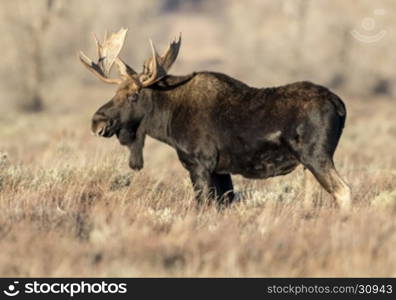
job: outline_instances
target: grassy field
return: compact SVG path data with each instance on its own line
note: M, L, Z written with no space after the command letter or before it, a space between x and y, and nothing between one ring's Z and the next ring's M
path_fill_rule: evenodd
M137 173L129 170L127 165L128 153L116 140L92 137L89 131L90 117L99 105L112 94L112 88L101 88L99 84L66 93L44 113L32 114L9 112L0 114L0 276L396 276L396 125L394 121L396 106L393 100L385 98L361 99L344 97L349 113L346 128L337 151L335 160L340 171L349 181L353 188L354 208L349 214L341 214L332 204L332 199L317 186L315 196L315 208L311 211L303 210L303 171L298 169L290 175L263 181L253 181L235 177L236 188L242 198L241 202L221 212L211 207L200 211L196 210L187 174L177 161L176 154L168 147L150 139L145 148L145 169Z
M149 0L108 1L92 0L14 0L0 2L0 66L0 243L0 276L391 276L396 277L396 76L395 1L291 0L217 0ZM222 71L253 86L272 86L303 80L309 80L329 87L345 101L348 111L346 127L335 156L336 167L352 186L354 204L351 213L342 214L334 207L331 197L317 185L314 194L315 205L312 210L303 209L304 181L302 168L287 176L258 181L234 177L235 186L241 201L228 209L220 211L213 207L197 211L187 172L180 165L173 150L163 144L149 139L144 150L145 168L138 173L128 169L128 150L120 146L115 138L106 139L90 136L90 123L92 114L113 95L114 89L98 82L78 63L77 54L80 49L93 58L95 51L91 31L101 37L105 30L116 31L122 27L129 27L127 42L120 56L138 71L149 54L148 38L152 38L161 53L172 38L182 31L183 41L179 57L170 73L177 75L202 70ZM45 105L41 112L31 113L40 110L39 99ZM375 38L371 43L358 37Z

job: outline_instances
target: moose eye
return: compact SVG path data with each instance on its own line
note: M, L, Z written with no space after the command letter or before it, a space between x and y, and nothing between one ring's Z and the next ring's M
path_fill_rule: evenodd
M138 96L137 93L133 93L129 95L128 94L128 99L129 101L133 101L133 102L137 100Z

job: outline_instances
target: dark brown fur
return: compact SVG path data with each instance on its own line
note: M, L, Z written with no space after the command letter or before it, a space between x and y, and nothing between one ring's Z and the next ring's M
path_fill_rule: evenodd
M167 76L152 86L138 91L129 88L128 82L121 86L113 99L98 110L93 118L92 128L94 132L99 125L104 126L105 136L117 135L121 144L128 146L131 152L130 167L137 170L143 167L142 151L146 134L165 143L175 149L182 164L188 170L199 202L214 196L220 203L231 202L234 197L231 174L239 174L248 178L265 178L288 174L300 164L309 169L326 190L332 194L341 205L348 205L349 188L335 171L332 157L336 148L344 126L346 115L345 107L341 99L326 88L309 82L299 82L275 88L252 88L241 82L226 75L212 72L201 72L183 76Z

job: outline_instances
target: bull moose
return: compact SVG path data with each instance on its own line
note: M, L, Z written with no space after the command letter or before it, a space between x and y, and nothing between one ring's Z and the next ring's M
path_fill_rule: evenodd
M99 61L94 62L81 52L79 60L103 82L119 85L117 91L111 100L99 108L93 116L91 125L93 134L108 138L116 135L120 143L130 149L129 165L134 171L143 168L143 150L146 134L174 148L183 166L188 170L198 203L211 199L220 204L230 203L234 198L231 174L239 174L247 178L261 179L288 174L301 164L306 172L311 172L322 187L334 197L337 205L346 210L351 206L350 188L334 168L333 156L343 130L346 117L346 109L342 100L326 88L306 81L270 88L255 88L224 74L204 71L181 76L168 75L169 70L177 58L181 43L181 36L171 44L163 56L159 55L151 41L152 56L144 62L142 72L138 73L119 57L128 30L123 28L118 32L106 37L102 43L95 37ZM115 63L119 72L119 78L110 78L110 70Z

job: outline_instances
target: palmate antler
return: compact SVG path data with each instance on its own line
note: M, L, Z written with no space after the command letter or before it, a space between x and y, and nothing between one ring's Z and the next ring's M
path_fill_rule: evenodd
M98 61L95 63L82 52L80 52L80 60L93 74L106 83L116 84L120 84L128 78L132 79L138 86L145 87L150 86L165 76L173 64L177 57L181 43L181 34L178 40L171 43L166 53L162 56L158 55L152 42L150 41L152 52L152 57L147 59L143 67L143 72L138 74L118 57L126 38L127 29L123 28L118 32L113 34L108 38L106 34L103 43L100 43L96 37L95 38L98 55ZM122 78L111 78L109 77L111 69L114 64L115 63Z
M118 57L119 54L124 44L127 31L127 29L123 28L117 33L113 33L109 38L105 33L104 43L100 43L94 35L97 48L98 57L98 61L95 63L90 59L82 52L80 52L80 59L83 64L96 76L103 81L107 83L114 84L121 84L128 74L127 70L135 75L136 73L133 69L123 63ZM111 69L114 63L116 62L121 75L124 79L115 79L109 77Z
M147 86L159 80L166 75L175 61L177 57L180 48L181 42L181 35L180 33L178 40L173 41L166 52L163 56L159 56L152 41L150 39L150 43L152 51L152 57L146 60L143 66L143 72L139 77L142 84Z

